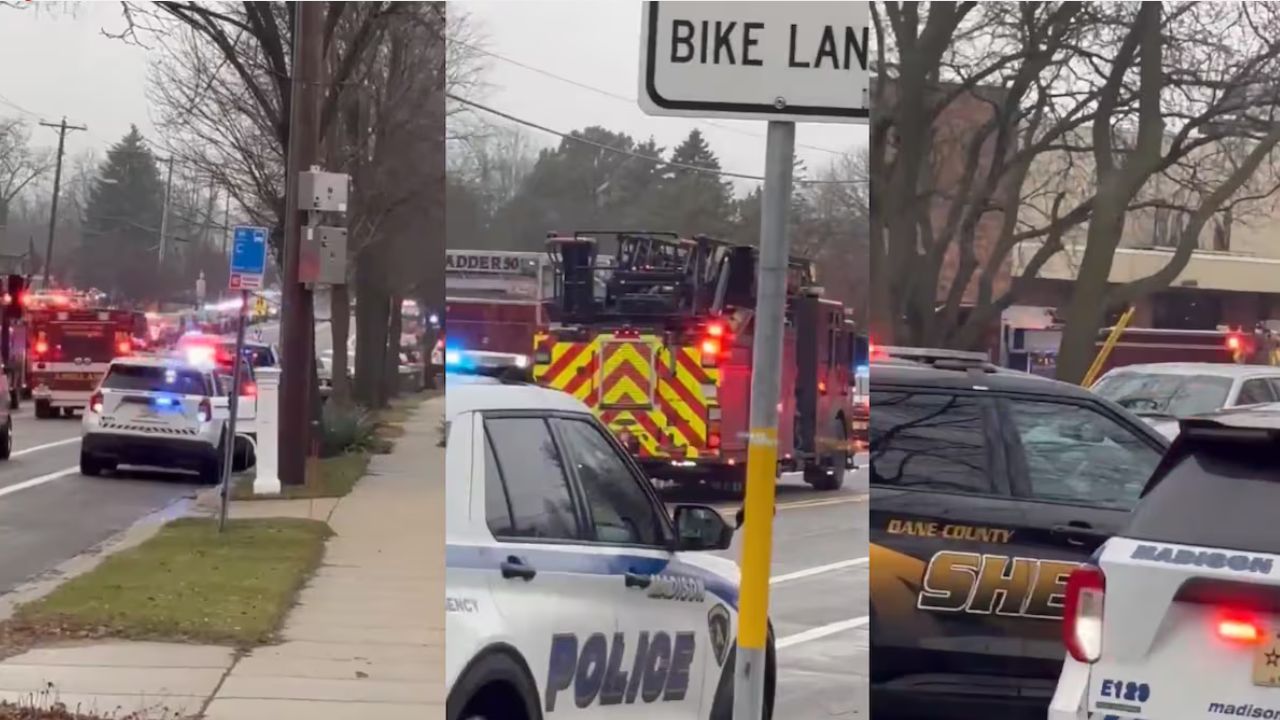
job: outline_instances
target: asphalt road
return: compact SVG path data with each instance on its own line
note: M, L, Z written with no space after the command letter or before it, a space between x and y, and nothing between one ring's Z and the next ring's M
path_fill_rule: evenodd
M867 624L868 616L867 500L865 470L851 471L843 489L833 492L815 492L802 482L785 477L779 481L772 553L769 613L775 630L779 668L774 717L792 720L836 718L862 720L869 717L866 694L869 669ZM682 495L676 490L663 493L668 502L703 501L711 498ZM742 531L725 556L740 560ZM715 503L727 515L732 516L737 504Z

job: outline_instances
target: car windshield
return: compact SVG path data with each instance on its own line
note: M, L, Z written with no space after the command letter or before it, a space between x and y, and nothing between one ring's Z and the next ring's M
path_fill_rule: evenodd
M103 381L102 388L108 390L143 392L165 392L186 395L210 395L209 387L203 374L193 370L150 366L118 365L112 365Z
M1141 416L1164 416L1181 418L1219 410L1225 406L1232 382L1228 377L1200 374L1185 374L1125 372L1105 376L1092 388L1094 392Z

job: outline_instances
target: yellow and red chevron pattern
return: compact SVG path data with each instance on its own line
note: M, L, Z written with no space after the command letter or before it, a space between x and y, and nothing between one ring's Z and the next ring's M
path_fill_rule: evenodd
M534 364L534 377L538 384L570 393L589 406L616 435L633 438L641 458L668 459L709 459L718 455L718 443L708 442L718 430L719 410L717 399L719 372L715 367L704 367L698 346L665 346L661 336L645 335L621 339L605 333L585 342L559 342L549 335L535 336L535 346L547 361Z

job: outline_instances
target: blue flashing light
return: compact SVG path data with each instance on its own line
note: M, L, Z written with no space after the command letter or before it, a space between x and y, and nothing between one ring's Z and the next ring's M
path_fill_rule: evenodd
M462 364L462 354L459 350L453 349L447 349L445 355L445 363L447 367L456 367Z
M162 396L154 398L154 404L159 407L173 407L179 404L179 402L176 398L167 396Z
M864 374L869 373L870 369L869 365L858 365L855 369L856 374Z

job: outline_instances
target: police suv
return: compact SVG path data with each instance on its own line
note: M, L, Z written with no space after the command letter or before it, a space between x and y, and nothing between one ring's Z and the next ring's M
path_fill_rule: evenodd
M1280 495L1280 403L1183 420L1177 439L1150 478L1127 529L1101 546L1088 563L1075 570L1067 582L1063 634L1068 652L1049 713L1050 720L1084 720L1088 718L1280 718L1280 524L1275 521Z
M733 530L713 507L678 505L670 516L634 462L585 405L569 395L539 387L470 376L446 375L448 394L445 424L447 493L446 644L447 717L451 720L533 720L545 717L731 719L739 573L736 563L708 552L729 548ZM774 678L773 634L769 634L765 705L771 715Z
M131 356L114 360L91 398L83 417L80 468L84 475L95 476L123 465L174 468L196 471L204 482L215 483L220 481L223 458L224 420L227 416L230 385L215 366L195 364L182 359L156 356Z

